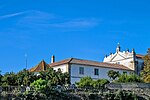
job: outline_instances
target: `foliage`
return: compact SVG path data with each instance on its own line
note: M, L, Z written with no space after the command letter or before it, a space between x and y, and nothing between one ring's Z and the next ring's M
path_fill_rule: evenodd
M145 57L144 55L144 68L142 72L141 71L141 75L142 77L144 82L149 83L150 83L150 55L148 53Z
M137 100L138 97L133 93L120 90L118 90L118 91L113 93L109 93L105 94L105 96L104 97L108 100Z
M6 85L6 86L10 85L14 86L17 85L17 81L16 83L17 78L16 74L12 72L9 73L8 71L7 74L6 72L2 78L2 85Z
M32 83L31 84L30 86L35 88L36 91L43 91L43 93L45 89L47 84L46 80L42 80L41 78L37 80Z
M17 78L18 78L17 82L18 80L18 85L30 86L29 85L31 84L29 83L35 82L33 81L38 79L37 75L33 75L35 74L32 72L27 71L29 70L24 69L20 71L17 73Z
M124 74L122 74L117 78L119 79L115 81L118 82L125 83L130 82L142 82L141 78L135 74L131 73L133 74L122 73Z
M57 70L59 71L56 71L51 68L50 68L46 71L44 71L40 72L40 76L39 77L47 81L48 81L48 85L51 86L62 85L66 84L70 84L70 77L69 73L65 72L67 73L62 73L60 69Z
M85 77L81 78L82 79L78 82L76 82L76 85L81 88L94 88L101 89L99 88L103 89L105 85L109 83L110 82L106 79L102 79L94 80L90 77Z
M110 82L106 79L100 79L96 80L93 80L92 85L94 88L99 88L97 89L104 88L105 85L109 83Z
M108 74L109 78L115 80L119 75L119 71L109 70L107 74Z
M30 86L30 84L37 80L41 78L42 80L46 80L48 84L46 84L50 87L51 86L63 85L66 84L70 84L70 77L69 73L62 73L60 69L57 71L56 71L51 68L50 68L46 71L40 72L40 75L39 76L37 75L33 72L29 72L28 70L24 69L18 72L19 73L10 72L10 73L8 72L3 75L3 77L0 73L0 85L7 86L9 85L14 86Z
M90 87L92 86L92 82L93 82L92 78L87 76L88 77L84 77L80 79L80 82L76 82L76 85L81 88Z

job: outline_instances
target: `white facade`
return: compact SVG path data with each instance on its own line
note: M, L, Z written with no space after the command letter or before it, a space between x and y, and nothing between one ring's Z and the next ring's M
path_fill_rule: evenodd
M120 64L125 66L132 70L139 75L139 74L143 67L143 62L144 62L142 58L138 58L137 59L136 54L133 48L132 52L127 51L129 50L121 52L120 50L120 46L118 44L118 47L116 49L116 53L112 54L110 54L110 55L105 57L103 61L104 62L111 63Z
M52 68L57 71L59 68L62 72L63 73L68 72L68 64L62 64L64 65L59 65Z
M69 64L64 64L62 65L61 65L53 67L55 69L53 70L58 70L60 68L63 73L65 72L69 72L70 74L70 78L71 84L75 84L75 82L79 82L82 77L90 76L92 79L103 79L101 78L109 79L108 75L107 74L108 71L111 70L119 71L119 73L127 72L128 73L132 73L133 71L124 70L111 68L92 66L88 65L74 64L70 64L70 67ZM83 74L80 74L80 68L83 68L84 70ZM98 75L95 75L95 69L99 70L98 71Z
M120 64L128 67L129 69L134 70L135 70L134 61L134 52L127 52L129 51L125 52L126 51L122 52L119 51L114 54L111 54L107 57L105 57L103 62L112 63L116 64Z
M87 65L73 64L71 66L71 73L70 71L71 77L71 83L74 84L75 84L75 82L81 81L79 80L83 77L89 76L93 79L100 79L104 78L105 79L109 79L108 75L107 74L108 71L110 70L119 71L119 73L127 72L128 73L132 73L133 71L122 70L120 69L107 68L103 67L99 67ZM80 74L80 68L81 66L84 70L84 74ZM95 69L98 69L98 75L95 75Z

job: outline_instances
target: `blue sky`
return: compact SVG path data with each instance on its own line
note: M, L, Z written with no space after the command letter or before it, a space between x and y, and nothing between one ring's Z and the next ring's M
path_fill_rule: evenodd
M55 55L57 61L72 57L93 60L102 61L106 54L112 52L114 53L118 42L120 43L122 51L127 49L127 48L131 51L133 47L138 54L146 54L147 48L149 48L150 40L149 42L150 32L150 1L148 0L8 0L0 0L0 69L3 73L12 71L16 72L24 68L25 68L25 54L27 54L28 62L28 69L34 66L44 59L48 64L50 61L51 55Z

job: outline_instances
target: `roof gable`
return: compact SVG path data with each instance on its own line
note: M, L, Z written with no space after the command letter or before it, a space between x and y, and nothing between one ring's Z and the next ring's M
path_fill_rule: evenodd
M47 64L43 59L39 64L34 67L28 70L31 72L38 72L46 70L50 67L49 64Z
M125 59L125 57L118 53L117 53L113 56L115 57L111 57L113 58L109 61L116 61L120 60Z

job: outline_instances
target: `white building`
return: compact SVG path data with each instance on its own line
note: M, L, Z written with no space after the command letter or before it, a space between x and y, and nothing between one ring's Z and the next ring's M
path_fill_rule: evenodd
M113 64L101 62L92 61L90 60L86 60L74 58L70 58L70 59L63 60L58 62L51 63L50 66L51 67L53 67L55 71L56 70L61 69L62 72L69 72L70 74L70 78L71 84L75 84L73 83L80 81L81 78L87 76L89 76L94 79L98 79L102 78L109 79L108 75L107 77L107 73L110 69L111 70L119 71L121 73L125 72L129 73L133 73L133 70L129 69L129 68L122 65L117 64Z
M144 65L144 61L143 58L142 60L143 56L144 55L136 54L133 48L131 52L129 52L129 50L121 52L119 43L116 49L116 51L113 55L112 53L108 56L105 57L103 62L105 62L110 63L123 65L134 71L135 73L139 75L141 70L142 70Z
M109 79L108 75L107 74L108 71L111 70L119 71L121 73L125 72L130 73L134 73L135 71L138 75L141 70L143 66L143 62L142 55L137 55L133 49L132 52L126 51L121 52L120 50L120 46L118 44L118 47L116 49L116 53L112 54L109 55L104 58L104 62L100 62L88 60L79 59L75 58L71 58L56 62L55 63L55 58L53 55L51 59L51 64L47 64L43 61L41 62L36 66L30 69L30 71L35 72L37 72L45 70L49 67L51 67L55 70L61 69L62 73L67 72L70 74L70 78L71 84L75 84L73 83L80 81L81 78L87 76L89 76L94 79L98 79L102 78Z

